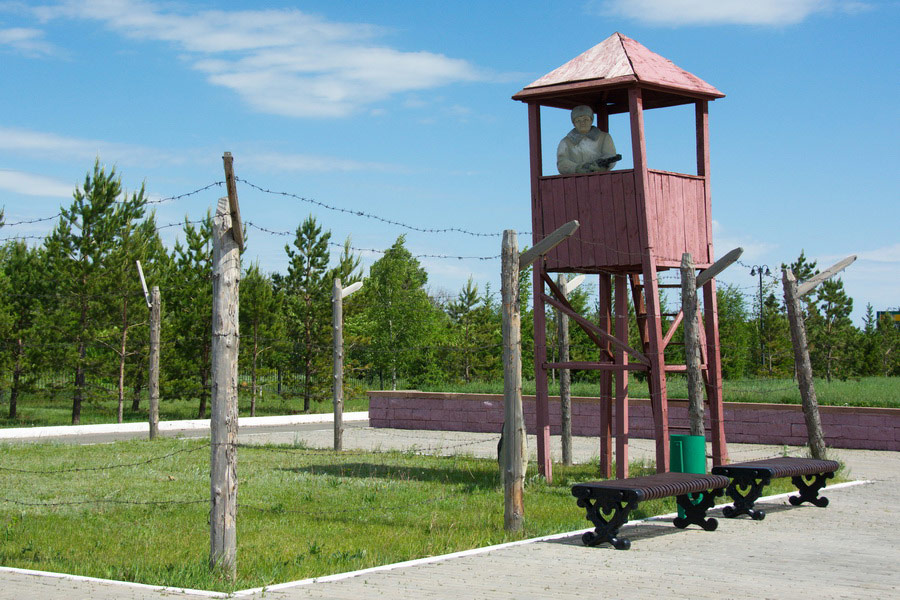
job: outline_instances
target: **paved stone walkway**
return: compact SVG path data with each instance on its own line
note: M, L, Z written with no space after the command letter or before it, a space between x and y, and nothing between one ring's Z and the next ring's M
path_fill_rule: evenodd
M870 484L824 490L831 502L828 508L792 507L782 498L759 505L769 514L763 521L721 519L718 530L710 533L697 528L678 530L668 521L646 521L625 526L633 548L625 553L608 547L584 548L578 536L498 548L483 553L393 569L367 572L353 577L296 585L287 584L262 592L236 595L257 600L386 598L392 600L418 600L426 598L506 599L582 598L675 599L773 599L807 597L822 599L861 598L900 598L897 534L900 529L900 512L894 507L900 492L900 453L836 449L833 454L849 466L851 478L873 480ZM147 600L165 598L209 598L211 594L50 577L0 570L0 599L108 599ZM465 433L360 429L348 431L344 448L416 448L428 451L496 456L497 436ZM330 446L331 428L312 431L241 436L245 440L304 442L312 446ZM782 447L730 444L732 461L781 455ZM596 455L595 439L575 438L575 460L588 460ZM632 440L631 458L653 460L652 440Z

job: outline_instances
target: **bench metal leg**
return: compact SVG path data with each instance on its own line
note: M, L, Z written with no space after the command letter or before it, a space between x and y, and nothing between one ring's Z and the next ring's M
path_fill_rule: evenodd
M715 497L722 495L722 490L712 490L693 494L689 494L676 496L676 500L679 507L683 509L685 513L685 518L676 517L672 523L677 527L683 529L689 525L694 524L701 526L705 531L714 531L719 524L715 518L706 518L706 513L715 503Z
M806 476L794 476L791 481L797 488L799 492L799 496L790 496L789 501L793 506L798 506L804 502L809 502L819 507L823 507L827 506L829 502L826 497L820 497L818 493L826 484L826 480L834 476L834 472L812 475L812 481L808 482Z
M586 509L586 518L595 525L595 531L583 533L582 540L586 546L595 546L607 542L613 545L617 550L628 550L631 544L628 539L618 537L618 530L627 522L630 511L637 507L638 502L633 500L628 502L609 498L605 498L593 500L588 498L579 498L577 502L578 506Z
M732 499L734 505L723 508L723 515L727 518L734 518L747 513L754 520L761 520L765 518L765 512L753 508L755 502L762 494L763 489L770 483L770 476L764 476L748 475L746 476L734 476L726 491L727 495Z

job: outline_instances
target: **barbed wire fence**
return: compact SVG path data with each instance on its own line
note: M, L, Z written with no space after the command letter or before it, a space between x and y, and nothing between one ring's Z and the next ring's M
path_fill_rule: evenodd
M0 498L0 503L30 509L112 505L160 508L209 504L209 498L162 498L142 500L102 497L41 501L8 494ZM181 456L212 450L223 444L186 442L187 447L139 461L118 464L37 469L23 469L7 464L0 457L0 473L12 476L56 476L140 468ZM371 213L343 208L291 193L274 191L242 179L236 180L260 193L290 198L341 214L378 221L395 227L426 234L459 234L473 237L498 238L502 234L471 231L460 228L433 228L416 226ZM410 439L420 439L425 443L406 446L406 451L415 454L465 453L476 447L487 445L491 449L501 438L497 435L485 435L477 439L447 443L434 443L434 434L424 432L419 435L384 429L375 431L381 436L408 444ZM421 355L427 352L442 354L483 352L499 355L502 342L461 345L416 345L388 348L356 341L345 346L351 354ZM251 452L269 452L290 456L292 460L321 457L335 463L343 460L339 453L271 445L231 443L230 447ZM261 391L283 395L287 387L296 396L301 372L273 375L271 367L262 377L253 378ZM74 383L71 375L41 372L28 384L58 394L68 392ZM85 401L101 404L119 391L109 377L98 376L84 385L91 393L84 397ZM238 504L238 509L257 512L302 513L306 515L333 516L336 511L324 508L318 513L305 509L286 508L282 503L267 504ZM500 254L487 256L426 253L412 254L417 258L490 261L499 260ZM193 348L198 340L186 336L169 334L162 341L163 349ZM165 198L149 200L147 204L161 204L195 196L215 187L220 187L226 182L218 181L189 192ZM76 340L62 340L30 342L28 347L49 352L72 347ZM730 290L739 294L751 308L757 300L757 286L727 286ZM375 450L368 453L366 458L384 466L395 464L396 452ZM63 217L62 212L51 216L7 223L6 228L54 221ZM246 226L267 235L287 237L294 235L293 231L280 231L245 221ZM109 340L88 340L82 344L90 351L101 352L110 350ZM207 219L186 220L158 225L157 230L203 224ZM266 344L288 346L298 341L285 337L269 337L253 340ZM797 390L795 386L744 391L764 395ZM211 393L212 385L201 381L189 392L206 396ZM379 506L377 510L384 515L405 511L407 504L393 506ZM386 249L352 247L348 249L358 253L385 254ZM315 344L306 348L326 354L333 349L330 344ZM41 236L28 235L0 238L0 241L45 239ZM48 292L40 295L43 300L62 298L61 292ZM148 348L143 343L130 351L146 356ZM0 348L13 346L18 340L0 339ZM241 386L246 385L251 376L244 370L239 377ZM148 392L146 386L134 386L130 391L144 395ZM722 350L747 351L745 346L726 346ZM673 283L681 279L663 275L660 282ZM186 388L168 392L172 397L188 393ZM99 295L94 300L107 300L111 296ZM581 243L592 244L597 242L578 238ZM343 244L331 243L332 247L345 248ZM443 497L427 500L438 504ZM778 283L778 278L772 275L770 283ZM247 340L252 337L245 333L240 339ZM342 456L354 456L353 449ZM361 368L350 363L349 370ZM327 388L321 380L316 387ZM11 296L27 296L12 291ZM787 355L790 349L777 351ZM136 293L130 296L138 297L144 294Z

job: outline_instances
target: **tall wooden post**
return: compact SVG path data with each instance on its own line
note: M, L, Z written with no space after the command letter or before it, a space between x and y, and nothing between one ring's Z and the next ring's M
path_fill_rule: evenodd
M814 387L812 370L799 292L796 278L791 269L783 269L783 284L785 299L790 325L798 382L801 395L802 406L808 433L808 441L811 455L817 459L826 459L826 451L816 395Z
M617 366L616 374L616 407L615 412L616 426L615 430L616 440L616 477L620 479L628 478L629 464L628 448L629 428L628 401L628 355L621 345L616 345L614 351L614 359ZM615 274L615 334L618 340L624 344L628 344L627 276L623 274Z
M333 294L332 298L333 310L333 401L334 447L335 451L341 451L342 447L344 398L343 393L343 364L344 358L343 335L343 299L361 288L363 283L359 281L343 289L341 279L335 278L333 285Z
M563 368L559 372L561 423L561 438L562 460L564 465L572 465L572 430L571 407L571 377L569 369ZM570 342L569 338L568 315L557 309L557 322L558 328L557 332L559 351L559 362L564 363L569 361L569 348ZM562 301L567 294L567 279L565 275L558 274L558 286L563 295Z
M681 270L682 300L683 325L688 389L690 434L696 436L705 436L704 413L704 396L703 381L701 371L700 338L696 281L696 275L691 253L684 253L682 257Z
M236 525L237 497L236 448L238 425L238 393L239 307L240 251L232 230L240 224L234 222L227 198L220 198L213 224L213 290L211 363L212 361L211 464L210 567L222 570L227 577L234 579L236 575Z
M149 439L153 440L158 436L159 418L159 387L160 365L160 342L161 320L161 299L159 287L154 285L151 294L150 323L150 345L148 385L149 389Z
M612 421L613 417L612 404L613 400L612 389L612 372L604 369L600 374L601 428L600 467L601 477L610 478L612 474ZM611 275L603 273L599 277L599 300L600 316L599 323L601 330L608 334L612 334L612 288ZM600 351L612 356L612 345L606 340Z
M504 485L504 526L507 531L521 531L524 519L524 481L526 469L526 435L522 402L521 341L521 319L519 303L519 257L516 231L506 229L503 234L501 277L503 355L504 373L504 423L502 436L501 459L502 476Z
M342 439L343 427L342 423L343 405L343 328L342 287L340 278L334 278L332 302L333 308L333 371L334 451L342 451Z

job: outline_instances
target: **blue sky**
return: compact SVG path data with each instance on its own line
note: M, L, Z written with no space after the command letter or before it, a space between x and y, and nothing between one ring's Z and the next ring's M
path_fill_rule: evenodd
M717 255L743 245L745 264L775 267L805 252L823 268L852 253L860 257L842 276L858 323L868 301L878 310L900 306L900 238L897 233L898 168L898 2L885 0L598 0L582 2L299 2L212 2L113 0L22 2L0 0L0 198L9 223L55 215L97 158L118 169L128 190L145 183L152 199L181 195L223 179L221 155L233 152L237 176L260 187L428 229L459 228L482 233L531 230L526 107L509 96L619 30L717 87L727 95L710 106L714 232ZM414 255L498 256L500 238L414 231L284 196L262 193L242 183L238 188L243 219L271 230L292 231L310 213L340 242L351 235L353 247L384 250L403 232ZM693 172L693 110L676 108L646 114L650 168ZM468 278L498 288L500 261L422 257L433 289L455 295ZM159 225L200 218L225 190L217 188L156 206ZM269 270L285 271L284 244L293 238L249 230L247 256ZM543 109L545 159L571 126L565 112ZM0 237L44 235L53 221L4 227ZM743 266L733 266L718 279L754 290L756 281ZM627 120L614 116L610 129L629 166ZM170 245L180 228L162 230ZM379 256L363 251L365 265ZM548 159L544 173L556 173Z

